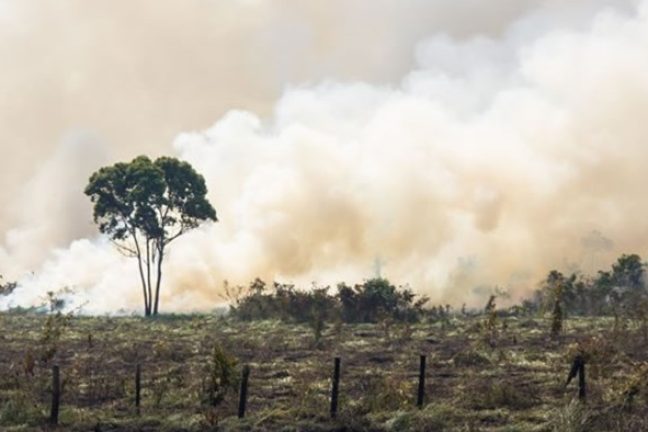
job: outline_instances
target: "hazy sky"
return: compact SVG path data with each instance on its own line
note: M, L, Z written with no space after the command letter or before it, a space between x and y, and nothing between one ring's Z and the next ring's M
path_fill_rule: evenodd
M167 293L184 309L198 298L213 301L222 279L244 280L257 274L303 280L363 277L375 256L385 256L387 274L439 298L456 300L480 285L500 284L525 293L545 266L575 265L599 253L603 262L618 251L639 248L648 238L643 193L646 127L639 114L648 104L646 2L623 0L388 0L318 0L72 1L0 0L0 273L24 281L23 298L35 297L48 285L70 285L87 292L117 281L84 274L70 275L73 264L106 275L122 265L97 238L86 197L81 192L90 173L102 165L142 154L169 154L189 160L204 172L222 222L180 245L170 264ZM602 232L615 246L591 247L593 231ZM84 263L87 248L91 248L102 260ZM131 303L107 302L120 308L138 304L135 296ZM200 250L200 265L189 255L192 249Z

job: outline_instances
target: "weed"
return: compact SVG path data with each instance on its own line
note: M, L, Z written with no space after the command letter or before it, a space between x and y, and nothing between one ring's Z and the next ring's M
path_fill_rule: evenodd
M565 406L554 411L551 416L552 430L555 432L586 432L590 430L590 414L585 406L576 400L572 400Z
M483 324L483 336L484 340L491 348L495 347L498 333L497 332L497 319L496 302L495 304L496 297L495 295L491 295L487 304L484 311L486 316L485 320Z
M43 327L39 343L40 349L40 361L46 364L50 362L56 355L59 349L59 345L64 331L68 328L72 319L72 314L62 314L59 309L56 313L48 316Z
M208 362L205 366L201 390L201 404L206 407L214 408L221 404L229 393L235 392L238 381L238 376L236 372L237 360L224 351L220 345L215 344Z
M466 387L465 392L465 398L471 409L486 409L507 408L513 410L524 410L533 406L537 402L533 394L534 393L528 384L518 383L506 380L500 380L496 382L489 383L482 380L476 380Z

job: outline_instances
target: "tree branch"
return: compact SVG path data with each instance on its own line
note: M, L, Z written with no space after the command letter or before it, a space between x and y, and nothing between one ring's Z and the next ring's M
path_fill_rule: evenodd
M118 243L118 241L111 238L109 239L111 243L117 248L119 252L126 256L131 257L136 257L137 255L137 251L122 244Z

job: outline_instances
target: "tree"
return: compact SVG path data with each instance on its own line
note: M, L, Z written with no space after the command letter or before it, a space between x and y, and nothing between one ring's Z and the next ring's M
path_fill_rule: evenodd
M162 275L162 265L168 245L189 230L197 227L201 222L209 220L216 221L216 212L206 198L207 190L204 179L190 164L170 157L161 157L153 161L145 156L140 156L128 163L118 163L100 169L91 176L85 192L94 204L94 221L98 224L100 232L107 235L122 253L137 258L139 274L143 292L145 316L158 314L160 286Z
M549 292L548 295L548 300L551 304L551 313L552 317L551 328L551 336L554 338L558 337L562 331L563 327L563 302L566 302L566 298L571 291L571 284L572 278L567 279L562 273L554 270L549 273L549 274L546 280L546 287Z
M17 283L15 282L10 282L2 283L3 277L4 276L0 275L0 296L7 296L11 294L17 287Z

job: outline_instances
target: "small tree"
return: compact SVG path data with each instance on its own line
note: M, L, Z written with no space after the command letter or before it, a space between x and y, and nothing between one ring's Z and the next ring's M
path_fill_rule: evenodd
M566 293L569 292L569 283L571 279L566 278L562 273L556 270L552 270L548 275L544 283L545 285L544 289L546 292L545 309L551 309L551 329L550 333L552 338L555 338L559 336L563 329L563 318L564 320L563 304L565 300Z
M554 339L558 337L562 331L563 327L563 313L561 305L562 300L563 284L558 284L555 288L556 292L553 301L552 318L551 331L551 335Z
M18 283L14 282L8 282L2 283L3 277L4 276L0 275L0 296L10 295L16 288Z
M161 157L152 162L147 156L139 156L129 163L118 163L112 166L102 168L92 175L85 190L94 205L94 219L102 233L108 235L120 252L137 258L139 273L143 292L145 316L158 313L162 265L167 246L174 240L189 230L197 227L202 221L211 220L216 221L216 212L206 198L207 190L204 179L189 164L170 157Z
M484 332L484 337L487 343L493 348L495 347L495 343L497 338L497 316L496 295L491 295L485 307L484 312L486 316L483 326Z

